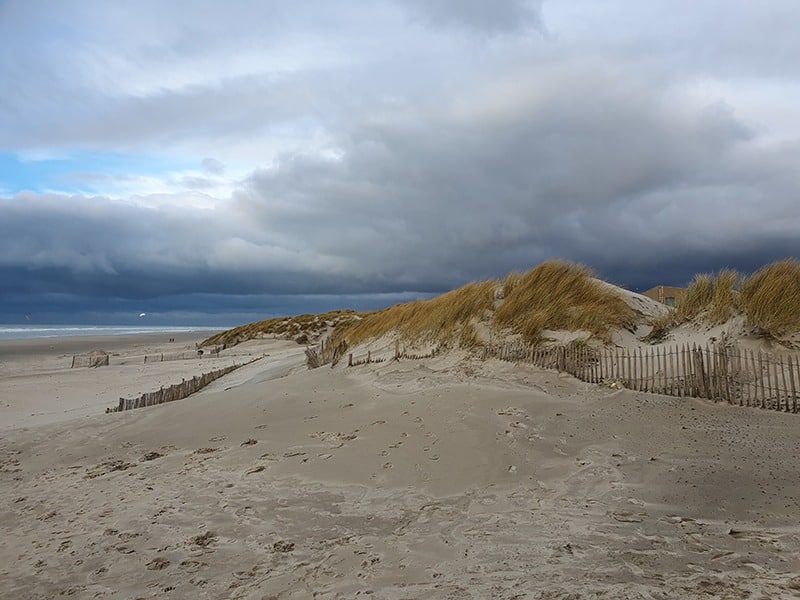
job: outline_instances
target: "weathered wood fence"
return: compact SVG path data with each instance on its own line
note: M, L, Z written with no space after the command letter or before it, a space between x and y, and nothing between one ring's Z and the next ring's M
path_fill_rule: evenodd
M723 344L701 346L697 345L650 346L631 349L613 348L594 348L584 344L545 347L512 342L504 344L487 346L482 349L484 358L492 357L506 361L531 363L540 367L568 373L581 380L592 383L616 383L631 390L675 396L703 398L745 406L797 413L800 388L800 355L766 353ZM441 347L434 348L430 353L417 355L400 348L399 341L395 346L394 360L432 358L441 352ZM389 358L368 353L357 359L351 352L348 356L348 366L385 362Z
M432 358L441 352L441 346L436 346L427 353L423 354L417 354L408 352L406 348L401 348L399 341L396 341L393 359L398 360L402 359L417 360ZM372 355L371 351L368 351L366 357L354 359L352 352L348 356L348 365L349 367L373 363L381 363L386 361L387 357L377 357Z
M546 348L517 343L511 343L486 348L484 356L491 356L507 361L531 363L541 367L569 373L579 379L592 383L606 383L617 382L628 389L674 396L698 397L740 405L797 413L800 384L800 356L770 354L719 344L713 346L679 345L668 347L646 347L631 349L609 348L595 348L578 344Z
M109 366L109 355L102 353L89 353L91 354L73 355L72 357L71 368Z
M138 397L129 399L119 398L118 406L107 408L105 412L119 412L183 399L198 391L223 376L262 357L259 357L245 363L236 364L206 373L188 380L183 379L181 383L161 388L153 392L145 393Z
M307 347L305 351L306 357L306 363L309 368L317 368L325 364L329 364L336 365L347 350L347 344L344 340L334 343L333 340L322 338L317 346L313 346Z

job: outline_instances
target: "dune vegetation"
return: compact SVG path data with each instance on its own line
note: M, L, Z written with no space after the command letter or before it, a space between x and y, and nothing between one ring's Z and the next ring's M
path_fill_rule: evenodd
M696 275L673 311L652 321L653 328L648 337L648 341L657 341L664 338L670 331L681 324L694 321L709 326L721 325L737 315L744 315L747 325L761 335L777 339L800 331L800 262L796 259L785 259L765 266L749 277L741 274L732 269L724 269L715 274L702 274Z
M224 331L210 337L202 342L201 346L232 345L248 340L264 336L282 337L288 339L295 339L302 344L311 340L329 327L335 327L360 318L361 313L351 310L338 310L316 315L306 314L290 317L281 317L255 322Z
M357 313L349 311L275 319L249 324L221 333L206 340L203 345L230 344L265 335L273 335L310 342L329 325L333 326L333 340L336 345L355 346L390 334L405 342L472 348L482 343L476 327L480 322L487 328L518 335L524 340L533 343L542 343L544 330L584 330L606 343L615 329L634 328L638 315L613 288L594 278L592 271L585 266L564 261L547 261L524 273L513 273L501 280L493 279L471 283L432 299L409 302L370 313Z
M748 320L749 324L757 329L760 333L777 338L800 332L800 262L796 259L785 259L765 266L750 277L741 285L740 298L740 305Z
M391 332L397 333L401 339L413 342L441 343L458 337L461 344L467 346L474 344L476 340L473 325L473 321L482 317L493 308L494 295L498 282L494 280L489 280L479 283L471 283L429 300L420 300L397 305L386 309L365 315L361 320L351 322L335 332L335 339L345 340L350 347L372 339L377 339Z
M347 342L351 346L395 332L406 342L455 343L462 347L472 347L481 343L474 327L477 322L484 321L487 326L511 331L530 343L541 343L544 330L584 330L607 342L613 329L634 327L637 315L618 294L595 279L591 270L584 266L564 261L548 261L525 273L512 273L503 280L492 280L469 284L433 299L402 304L371 314L336 331L336 338Z
M472 348L483 343L477 329L513 334L530 343L542 343L545 330L586 331L601 342L608 343L614 331L622 329L634 330L641 317L614 288L595 278L593 272L585 266L565 261L547 261L525 273L513 273L500 280L474 282L431 299L411 302L368 313L343 310L322 314L270 319L238 327L211 337L203 345L233 344L264 335L272 335L311 344L323 333L330 332L336 345L354 346L389 335L406 342ZM785 259L766 266L747 278L733 269L724 269L716 273L696 275L675 309L651 321L652 329L646 341L655 342L665 338L676 326L690 322L712 326L720 325L737 316L744 315L749 326L764 337L779 338L800 332L800 260Z
M548 261L525 273L513 273L506 278L503 285L503 302L496 311L495 322L498 327L506 327L521 335L527 342L540 343L543 330L584 330L605 341L609 341L611 330L634 327L637 315L621 296L595 279L592 271L585 266L564 261Z

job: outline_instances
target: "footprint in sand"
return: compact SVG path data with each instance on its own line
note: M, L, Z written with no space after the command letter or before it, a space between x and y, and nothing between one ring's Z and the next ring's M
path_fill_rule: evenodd
M393 464L391 462L387 462L383 464L383 469L388 469L386 470L393 468Z
M179 567L189 573L193 573L197 572L201 568L208 565L207 563L194 560L185 560L179 563Z
M170 561L161 557L157 557L146 564L146 570L162 570L166 568L170 565Z

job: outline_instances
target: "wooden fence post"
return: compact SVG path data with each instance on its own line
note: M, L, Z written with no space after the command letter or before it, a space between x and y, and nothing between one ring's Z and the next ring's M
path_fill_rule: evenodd
M761 399L760 408L766 408L766 400L765 395L766 395L763 377L763 359L762 354L760 349L758 352L758 363L756 389L758 389L759 382L761 389Z
M773 369L775 384L775 394L776 398L774 410L780 411L781 406L780 383L778 375L778 368L777 364L773 359L772 364Z
M709 346L706 343L705 350L704 372L706 381L706 388L709 394L708 398L716 402L717 402L714 375L714 367Z
M631 353L630 349L624 349L623 352L627 365L627 377L626 386L633 390L633 383L632 378L633 380L632 369L632 360Z
M791 387L792 403L792 412L797 414L797 399L795 383L794 371L794 367L791 355L787 357L789 373L789 378ZM787 398L787 411L788 409L788 400Z
M702 355L700 348L693 344L691 353L692 357L692 363L694 367L694 376L695 388L697 392L697 397L707 397L705 386L705 376L703 372Z
M785 401L785 412L790 412L789 389L786 376L784 362L782 357L780 357L781 378L783 386Z

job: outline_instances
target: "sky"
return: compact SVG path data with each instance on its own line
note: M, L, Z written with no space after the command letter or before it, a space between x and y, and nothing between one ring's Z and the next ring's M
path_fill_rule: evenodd
M800 38L800 4L794 0L647 0L306 0L302 3L273 0L120 0L0 0L0 322L129 323L145 311L153 324L233 325L269 317L341 308L372 309L435 295L474 280L503 276L557 258L585 263L605 279L640 292L656 284L683 285L696 273L731 267L747 272L785 256L800 256Z

